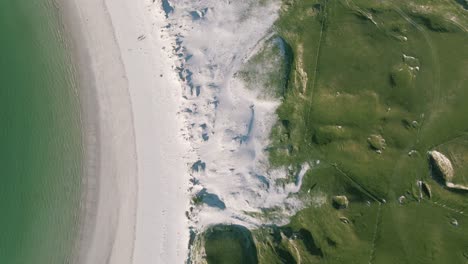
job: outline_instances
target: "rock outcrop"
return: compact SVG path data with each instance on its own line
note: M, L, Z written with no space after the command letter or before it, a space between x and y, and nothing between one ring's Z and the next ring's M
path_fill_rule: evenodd
M468 191L468 186L453 183L454 179L454 169L451 162L446 156L441 153L437 151L434 150L429 152L429 155L432 163L440 177L444 180L445 184L445 186L451 189L461 190L466 191Z
M346 196L342 195L343 196L334 196L332 199L333 205L338 209L344 209L348 208L349 202Z
M370 146L375 150L380 152L385 149L386 145L386 142L384 138L380 135L372 134L374 135L370 135L367 140Z
M437 151L434 150L429 152L430 159L437 170L438 171L445 182L445 183L452 182L454 175L454 170L451 162L446 156L441 153Z

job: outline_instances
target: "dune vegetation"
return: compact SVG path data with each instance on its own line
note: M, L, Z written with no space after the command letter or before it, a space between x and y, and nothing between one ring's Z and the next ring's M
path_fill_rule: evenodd
M280 18L275 25L276 35L288 49L286 62L281 64L281 72L286 73L283 80L277 80L277 73L272 80L286 87L280 90L281 104L277 111L278 121L271 133L271 143L268 147L271 166L278 167L309 163L311 168L304 177L299 195L306 207L293 216L287 226L265 226L251 231L256 247L257 263L466 263L468 259L468 192L462 188L447 188L430 159L430 151L442 152L453 165L453 183L464 186L468 185L468 103L468 17L462 5L456 1L412 0L408 1L332 0L286 0L283 5ZM221 249L216 254L225 254Z

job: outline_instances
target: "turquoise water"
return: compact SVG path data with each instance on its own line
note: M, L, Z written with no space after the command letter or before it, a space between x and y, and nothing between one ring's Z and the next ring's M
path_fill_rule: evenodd
M66 52L56 8L49 0L24 1L20 0L0 0L0 178L0 263L17 264L36 264L70 263L70 253L74 243L79 219L78 215L82 162L79 104L73 70Z

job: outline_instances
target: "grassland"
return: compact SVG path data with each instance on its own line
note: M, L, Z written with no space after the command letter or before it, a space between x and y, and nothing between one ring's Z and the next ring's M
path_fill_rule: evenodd
M281 19L275 24L278 35L290 50L290 62L283 63L280 70L286 73L282 103L277 112L279 120L271 133L270 160L273 166L293 166L308 162L314 165L304 178L300 195L308 207L293 216L289 225L281 227L265 227L252 231L256 246L258 263L468 263L468 192L447 189L433 175L427 153L433 149L446 154L454 166L457 184L468 185L468 55L468 15L461 5L455 1L412 0L408 1L332 0L289 0L284 2ZM337 209L331 205L334 195L346 195L350 202L347 209Z

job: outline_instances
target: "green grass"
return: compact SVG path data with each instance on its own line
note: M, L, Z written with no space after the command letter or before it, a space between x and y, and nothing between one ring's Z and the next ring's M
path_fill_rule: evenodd
M248 89L259 91L259 98L277 98L285 95L289 80L288 78L291 70L292 54L291 48L280 36L272 36L264 41L258 51L251 57L240 71L236 75L245 82Z
M233 225L225 226L223 224L209 228L203 235L206 241L205 245L206 259L208 263L231 264L243 263L248 264L254 264L258 263L256 249L250 231L245 228L245 227Z
M281 16L275 26L278 34L290 49L290 68L287 86L277 113L279 120L271 132L270 159L272 166L296 166L304 162L320 160L306 175L299 195L308 206L293 216L289 225L281 227L264 227L253 231L259 263L468 263L468 193L449 190L432 177L427 152L434 149L444 152L454 164L456 184L468 184L468 123L466 119L468 112L468 49L468 19L461 6L454 1L413 0L409 1L333 0L284 0ZM332 196L346 195L350 203L349 208L338 210L332 206ZM416 184L421 179L431 190L431 197ZM456 218L458 227L451 223Z
M456 5L443 5L429 1L411 1L406 3L366 1L290 1L276 26L279 33L292 48L294 57L288 90L278 111L279 121L271 134L270 161L275 166L284 166L320 159L321 164L305 176L301 194L311 205L293 217L289 227L295 230L305 229L310 231L324 255L318 261L322 263L448 263L461 263L468 261L463 255L468 243L464 224L455 227L450 224L450 218L466 219L465 214L459 213L468 207L468 194L449 191L432 178L426 152L434 148L445 152L454 163L458 183L466 185L468 168L465 157L467 152L466 137L468 122L462 118L468 114L467 94L468 51L462 47L468 43L468 35L464 29L468 24ZM346 195L350 201L350 208L343 210L334 209L330 199L335 195ZM425 195L420 202L417 180L424 180L431 187L432 197ZM381 135L385 142L384 149L375 140L375 135ZM457 25L446 18L451 15L456 16ZM298 261L296 249L288 251ZM308 78L305 88L304 84L302 70ZM398 198L403 195L407 198L399 205ZM317 204L318 197L327 202Z

